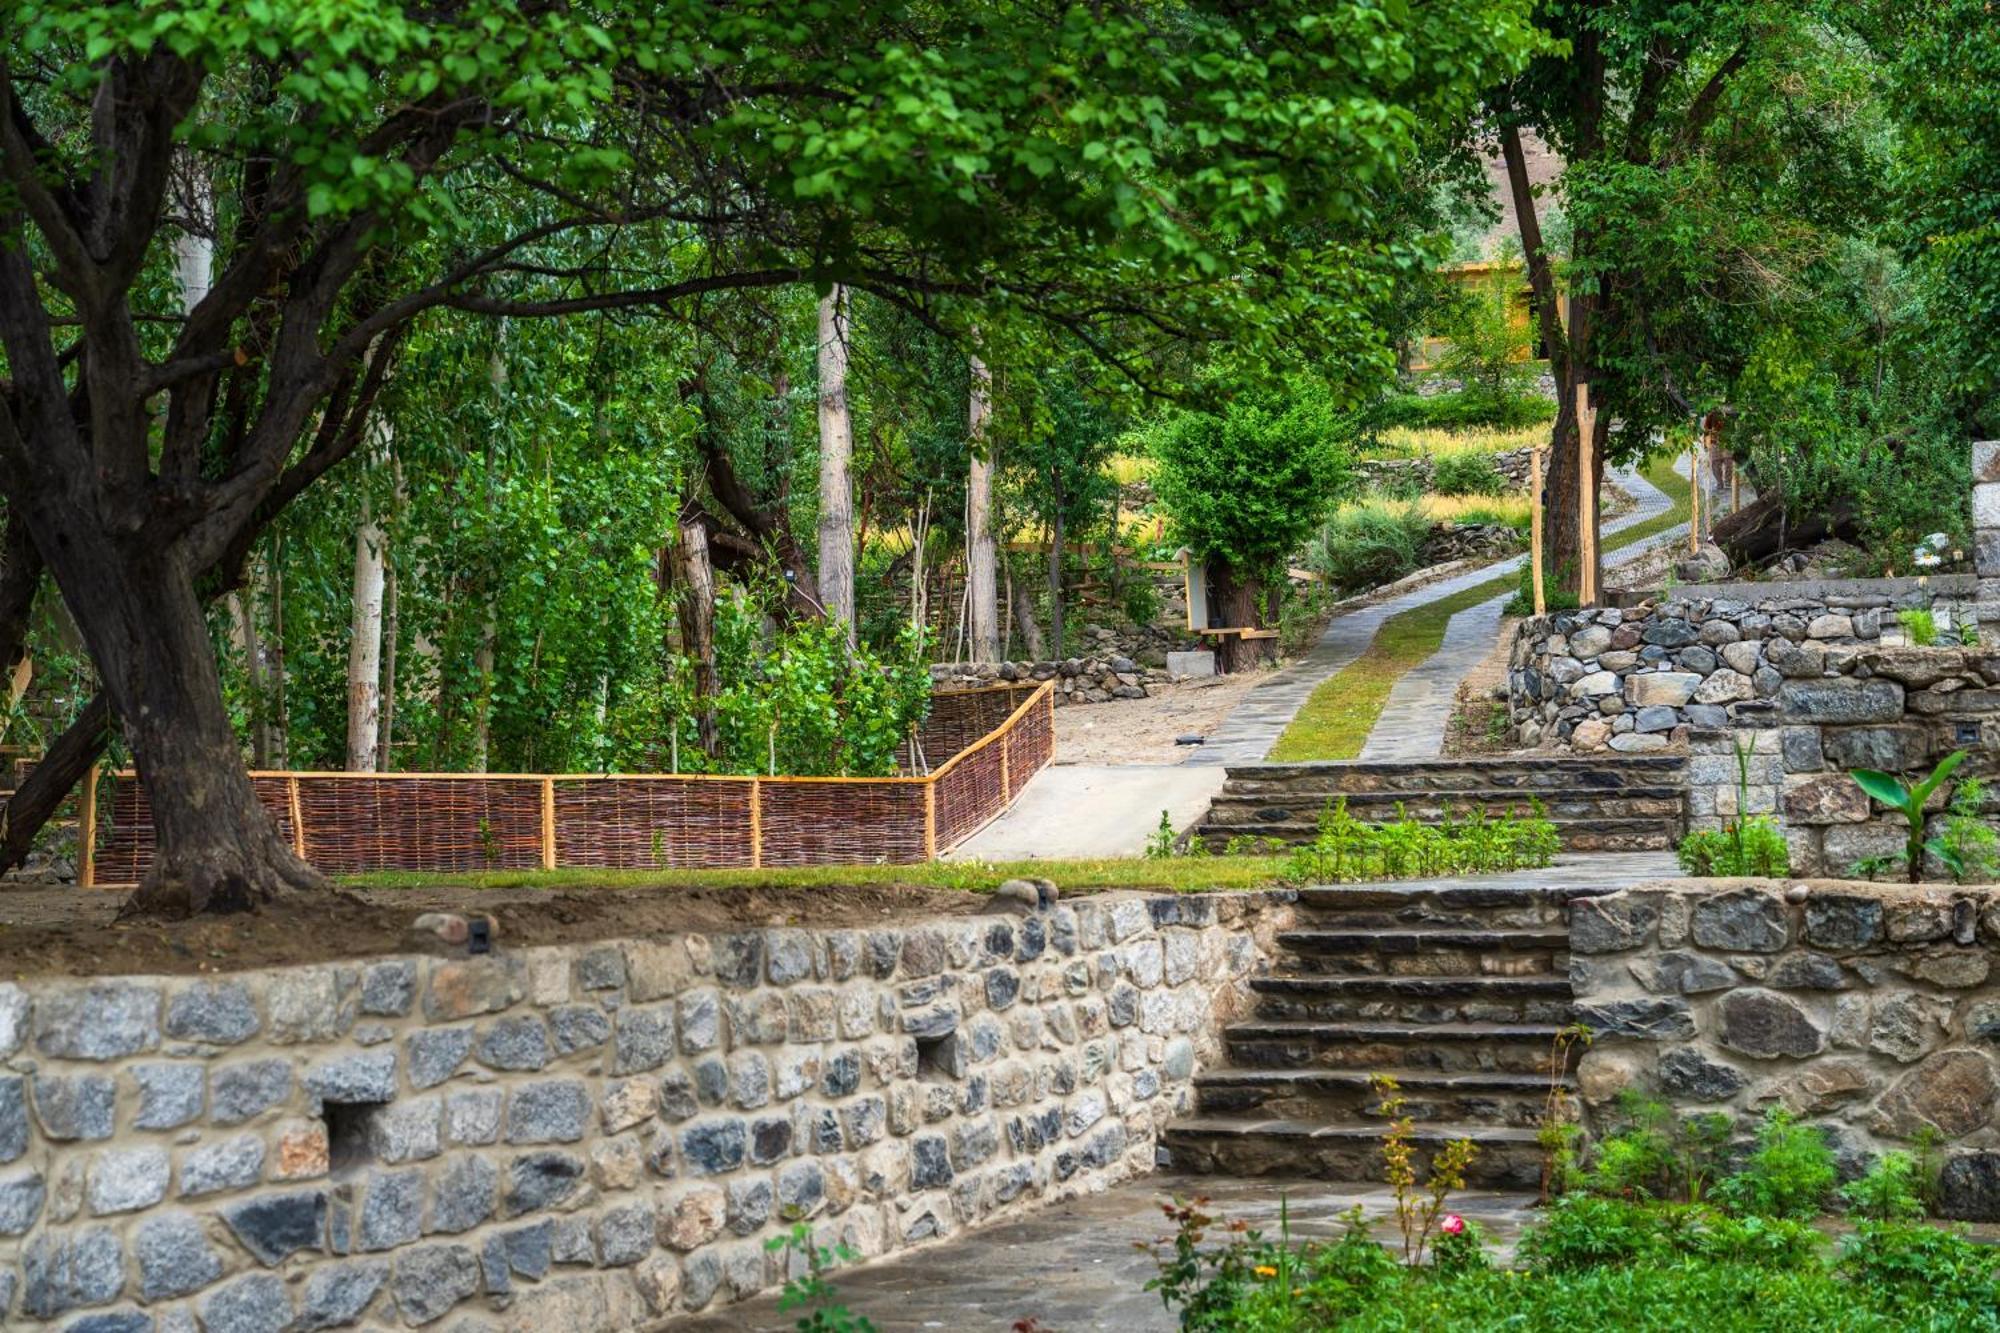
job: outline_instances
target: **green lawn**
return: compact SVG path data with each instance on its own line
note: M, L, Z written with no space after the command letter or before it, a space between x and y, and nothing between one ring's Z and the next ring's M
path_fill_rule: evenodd
M1279 883L1287 861L1279 855L1145 859L1058 860L1008 863L945 862L911 865L823 866L775 869L618 871L571 869L548 871L503 871L445 875L393 872L347 877L342 882L352 887L384 889L457 887L471 889L682 888L868 886L913 886L988 892L1008 878L1046 877L1065 890L1137 888L1184 892L1273 886Z
M1456 594L1385 620L1367 650L1351 664L1319 685L1280 738L1269 757L1276 761L1352 759L1359 754L1397 680L1437 652L1451 616L1517 587L1518 575L1508 574L1490 579ZM1617 533L1604 544L1607 553L1654 537L1689 519L1689 484L1673 470L1671 458L1661 457L1649 463L1643 474L1674 501L1667 512Z

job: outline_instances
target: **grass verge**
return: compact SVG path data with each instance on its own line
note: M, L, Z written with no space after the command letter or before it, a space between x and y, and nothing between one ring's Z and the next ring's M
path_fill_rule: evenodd
M634 871L572 869L434 874L388 872L344 878L347 886L376 889L437 888L487 889L798 888L846 886L910 886L988 892L1009 877L1046 877L1066 892L1093 889L1134 888L1187 892L1266 887L1280 884L1287 860L1281 856L1220 856L1153 859L1130 858L993 863L958 861L910 865L822 866L768 869L673 869Z
M1458 593L1387 619L1362 655L1316 688L1269 754L1273 762L1355 759L1371 732L1396 681L1437 652L1451 616L1513 590L1519 579L1511 572L1492 578ZM1620 531L1604 543L1607 553L1647 540L1689 519L1689 485L1674 471L1671 457L1660 457L1647 464L1643 475L1673 500L1670 508L1659 516Z

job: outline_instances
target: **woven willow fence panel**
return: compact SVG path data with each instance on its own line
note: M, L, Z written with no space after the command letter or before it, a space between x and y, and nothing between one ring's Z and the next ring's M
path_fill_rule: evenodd
M664 775L492 775L265 772L251 775L257 796L283 837L317 868L339 875L392 871L443 873L566 868L641 870L920 862L964 840L1005 809L1020 787L1053 757L1053 684L1043 683L937 694L901 777L875 779ZM115 774L106 819L86 801L84 883L106 885L136 884L150 866L154 846L150 812L135 774Z

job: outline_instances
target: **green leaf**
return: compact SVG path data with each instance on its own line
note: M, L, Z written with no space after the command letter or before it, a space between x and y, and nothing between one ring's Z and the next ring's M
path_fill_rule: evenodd
M1907 811L1910 801L1911 792L1901 780L1890 774L1875 770L1853 770L1849 775L1867 795L1894 809Z
M1928 778L1923 781L1913 792L1914 802L1920 808L1938 788L1967 757L1967 751L1956 751L1941 761Z

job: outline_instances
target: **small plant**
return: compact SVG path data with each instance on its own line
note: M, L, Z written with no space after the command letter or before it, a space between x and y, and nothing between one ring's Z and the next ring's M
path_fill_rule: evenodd
M1721 829L1689 833L1676 848L1677 859L1687 874L1700 877L1728 876L1782 877L1790 873L1789 845L1777 825L1767 816L1748 814L1750 763L1755 754L1755 736L1736 740L1733 746L1737 770L1737 812Z
M1979 778L1968 778L1955 785L1940 838L1945 852L1942 857L1958 883L1988 883L2000 875L2000 836L1981 816L1986 793L1985 785Z
M1175 855L1178 836L1173 826L1170 813L1162 809L1157 829L1148 837L1144 854L1147 859L1169 859Z
M1577 1047L1588 1048L1594 1038L1589 1026L1579 1023L1561 1027L1552 1039L1548 1068L1549 1080L1536 1139L1544 1154L1539 1201L1545 1207L1555 1193L1567 1191L1578 1172L1577 1150L1582 1134L1576 1101L1566 1084L1570 1052Z
M1926 851L1934 853L1955 873L1954 854L1941 839L1925 840L1925 806L1934 793L1967 756L1966 751L1956 751L1942 759L1928 776L1912 787L1890 773L1869 769L1854 770L1849 775L1869 797L1904 815L1909 829L1905 853L1907 875L1910 883L1921 883Z
M1395 1079L1377 1073L1370 1082L1383 1099L1377 1110L1389 1122L1383 1136L1382 1153L1386 1178L1395 1196L1395 1216L1401 1236L1405 1266L1419 1267L1451 1193L1465 1188L1465 1172L1477 1154L1477 1146L1469 1140L1450 1140L1434 1154L1427 1179L1419 1186L1413 1146L1414 1120L1402 1114L1406 1103Z
M852 1262L857 1256L848 1245L820 1246L814 1243L810 1224L796 1221L789 1232L765 1241L766 1253L783 1253L803 1260L807 1272L786 1278L778 1304L779 1311L806 1310L793 1324L798 1333L874 1333L874 1324L864 1316L855 1315L837 1301L837 1294L827 1275L840 1264Z
M1810 1219L1818 1214L1838 1179L1833 1155L1817 1128L1801 1124L1783 1107L1772 1107L1757 1130L1756 1146L1740 1171L1717 1184L1716 1197L1741 1215Z
M1859 1218L1883 1222L1920 1220L1925 1214L1916 1159L1904 1152L1890 1151L1882 1155L1866 1174L1842 1189L1841 1196L1851 1214Z
M1476 495L1502 495L1508 490L1507 483L1488 456L1470 451L1442 455L1435 460L1432 487L1437 494L1449 496Z
M657 868L665 868L667 864L664 831L656 827L652 832L650 838L650 854L653 865Z
M1910 608L1898 612L1898 619L1904 628L1909 644L1921 647L1934 646L1938 641L1938 630L1934 613L1928 608Z
M1895 868L1904 859L1899 855L1879 854L1860 858L1850 863L1846 873L1848 878L1860 880L1872 880Z
M1958 626L1957 633L1959 643L1963 646L1978 646L1980 642L1979 631L1976 624L1965 622L1961 622Z
M1449 1212L1439 1222L1437 1236L1432 1248L1433 1269L1442 1276L1455 1277L1490 1271L1493 1265L1485 1246L1484 1232L1477 1222Z
M490 865L497 865L500 859L500 845L497 833L489 819L481 816L476 825L476 835L483 859Z

